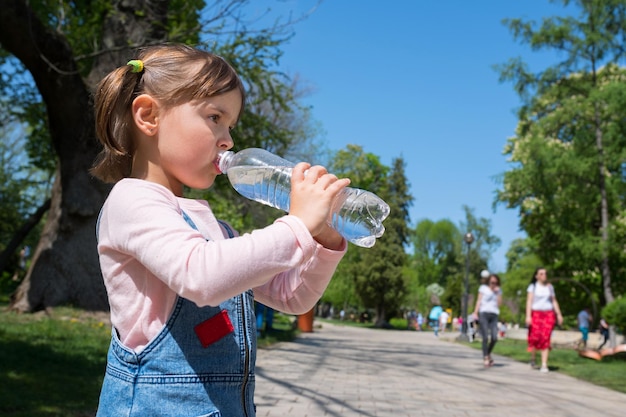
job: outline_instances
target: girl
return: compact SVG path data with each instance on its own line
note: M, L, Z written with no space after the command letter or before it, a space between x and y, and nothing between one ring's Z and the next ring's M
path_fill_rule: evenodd
M479 288L475 309L473 315L479 320L479 329L482 340L482 350L484 361L484 366L488 367L492 366L494 362L491 356L491 353L496 344L498 335L498 325L499 307L502 301L502 293L500 289L500 279L498 275L494 274L489 274L485 284L481 284Z
M553 286L547 282L547 273L545 268L540 267L536 269L530 284L527 289L526 316L526 323L529 329L528 334L528 350L531 354L531 366L535 368L536 350L541 350L541 372L550 372L547 364L549 355L551 334L556 322L562 326L563 319Z
M161 45L142 49L136 59L108 74L99 85L95 97L97 136L105 147L92 172L103 181L116 182L101 211L97 229L100 263L109 299L113 332L97 416L254 416L254 375L256 340L253 297L267 306L296 315L309 311L320 298L346 249L346 241L326 223L333 199L350 181L337 179L322 167L301 163L293 169L290 213L263 229L239 237L228 225L216 219L206 201L183 198L183 186L208 189L220 173L216 163L219 151L234 147L230 132L235 127L244 107L244 86L232 67L218 56L183 45Z

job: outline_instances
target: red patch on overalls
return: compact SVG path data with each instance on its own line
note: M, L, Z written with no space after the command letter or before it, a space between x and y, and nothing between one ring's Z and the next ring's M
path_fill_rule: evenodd
M222 311L209 319L195 326L194 330L203 347L205 348L227 335L234 332L234 328L226 310L222 310Z

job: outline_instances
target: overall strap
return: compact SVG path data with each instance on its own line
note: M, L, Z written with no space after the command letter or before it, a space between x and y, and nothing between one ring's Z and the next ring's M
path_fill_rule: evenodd
M233 238L234 237L234 233L231 228L226 222L219 220L217 220L220 225L226 230L229 238ZM195 224L192 219L188 216L186 212L181 210L182 212L183 219L194 229L199 231L198 227Z
M193 221L187 214L185 211L181 210L182 212L183 219L194 229L199 231L198 227L197 227Z
M218 221L226 230L229 237L229 238L233 238L234 237L234 233L231 228L226 222L219 220Z

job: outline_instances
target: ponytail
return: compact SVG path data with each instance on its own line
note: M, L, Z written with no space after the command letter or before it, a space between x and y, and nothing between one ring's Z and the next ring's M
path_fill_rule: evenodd
M132 101L136 95L136 90L142 74L132 73L132 67L126 65L115 70L107 75L98 85L95 96L96 135L104 147L90 172L104 182L115 182L130 175L134 150L132 135L133 122L131 109Z

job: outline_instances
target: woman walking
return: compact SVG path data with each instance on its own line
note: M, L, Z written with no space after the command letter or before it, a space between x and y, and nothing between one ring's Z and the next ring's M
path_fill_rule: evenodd
M482 350L485 368L492 366L494 362L491 355L497 341L498 333L498 323L499 309L502 299L502 293L500 287L500 280L497 274L490 274L486 282L479 287L475 309L473 315L478 318L479 324L479 329L482 340Z
M531 354L531 366L535 369L536 351L541 350L541 365L540 372L549 373L548 362L548 358L551 347L551 334L556 322L562 326L563 319L559 304L556 298L554 287L548 282L547 273L545 268L540 267L536 269L530 284L527 289L526 316L526 323L528 327L528 350Z

